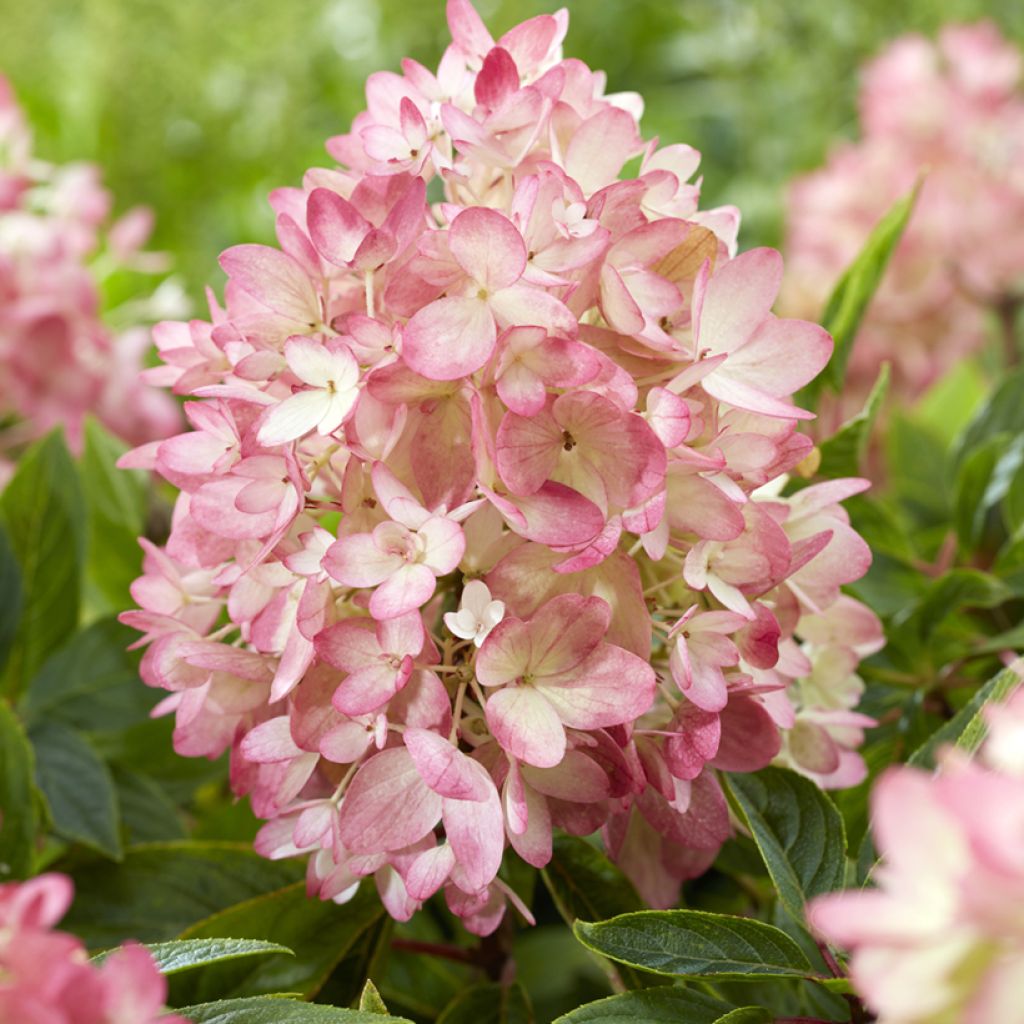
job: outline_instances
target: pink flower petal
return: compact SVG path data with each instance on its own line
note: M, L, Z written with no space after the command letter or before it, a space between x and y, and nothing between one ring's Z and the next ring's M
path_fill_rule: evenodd
M539 691L532 686L508 686L492 694L487 701L485 712L488 726L500 746L514 758L539 767L552 767L560 762L566 750L566 736L557 712Z
M494 349L496 337L495 322L487 303L477 298L446 297L435 301L419 310L403 330L403 359L416 372L431 380L453 380L472 374L486 363Z

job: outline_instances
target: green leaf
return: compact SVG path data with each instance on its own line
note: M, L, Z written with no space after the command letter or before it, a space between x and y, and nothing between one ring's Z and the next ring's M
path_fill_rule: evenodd
M289 948L277 944L260 940L220 939L177 940L145 945L162 974L169 975L219 962L241 958L276 953L290 954ZM99 954L92 958L94 962L101 963L118 950L112 949Z
M753 774L726 775L727 786L755 840L778 892L780 901L796 921L803 920L805 904L815 896L842 888L845 876L846 837L842 818L832 801L811 781L791 771L779 768L767 768Z
M981 539L988 511L1001 501L1011 488L1014 477L1024 464L1024 434L1014 437L1008 434L998 434L987 439L965 456L959 466L954 489L954 520L962 550L969 553Z
M642 909L644 905L632 884L617 866L600 850L580 837L557 834L553 840L552 858L540 874L559 912L570 926L578 919L599 920ZM636 988L650 983L650 979L627 968L615 968L629 988Z
M978 570L957 568L948 572L933 582L918 604L893 619L897 628L905 627L922 640L926 640L943 622L948 616L969 607L986 608L998 606L1013 596L1010 589L998 578Z
M271 862L257 855L248 844L205 842L165 842L128 849L122 863L99 862L83 866L71 872L76 885L76 899L61 926L78 934L89 948L109 948L131 937L143 942L158 942L175 938L189 926L235 904L294 882L303 875L302 865L292 862Z
M728 1004L693 989L677 987L660 987L621 994L589 1003L557 1018L553 1024L684 1024L716 1024L729 1009Z
M116 860L121 858L120 816L114 783L108 768L85 738L72 728L55 721L37 723L28 730L35 753L37 784L47 799L55 833L68 841L80 843Z
M820 445L821 463L816 475L825 478L837 478L857 476L861 474L873 427L889 389L891 372L889 363L884 363L861 412L843 424L835 434Z
M845 379L846 367L861 320L878 287L887 264L903 233L915 204L920 187L919 182L911 193L897 201L877 224L858 255L839 280L826 305L821 321L823 325L833 336L835 347L831 358L822 375L824 382L837 392L841 390Z
M924 768L933 768L935 764L935 755L942 746L953 745L971 754L977 750L985 736L984 708L987 704L1002 702L1022 684L1022 675L1008 667L989 680L955 716L939 729L909 757L907 763Z
M359 1005L358 1009L361 1011L381 1015L387 1015L388 1011L385 1003L373 982L368 978L365 983L360 996Z
M34 761L33 750L21 725L6 701L0 698L0 883L12 878L24 878L31 874L35 838L38 827L38 806L34 783Z
M776 1018L772 1011L762 1007L751 1006L738 1008L729 1012L717 1020L714 1024L771 1024Z
M223 1000L183 1007L176 1011L193 1024L381 1024L382 1020L411 1024L406 1018L382 1017L377 1013L307 1003L292 999L262 996L258 997Z
M1015 535L1024 530L1024 467L1018 469L1012 479L1002 500L1002 506L1004 518L1008 533Z
M518 982L507 987L493 982L474 986L461 993L444 1010L437 1020L437 1024L532 1024L534 1017L526 992Z
M30 685L23 700L22 709L27 721L58 721L82 730L97 732L118 731L146 721L155 702L155 692L144 685L139 677L136 658L126 649L139 635L111 618L96 622L76 635L45 663Z
M2 678L2 671L13 646L22 611L22 587L19 567L5 529L0 523L0 678Z
M279 943L294 951L294 956L274 956L256 964L242 963L228 964L176 982L172 990L178 1001L202 1001L214 994L226 997L265 994L286 991L309 997L319 990L335 966L364 934L380 920L384 911L372 886L363 885L352 900L340 906L330 901L311 899L306 895L305 882L299 882L274 892L263 894L227 908L188 928L181 934L181 938L209 938L213 937L262 938Z
M988 439L998 434L1005 434L1016 437L1024 433L1024 368L1019 368L1007 374L988 400L978 410L959 438L955 448L954 458L957 466Z
M126 833L125 842L131 845L186 838L185 828L177 807L167 794L164 788L152 778L114 765L112 771L121 813L122 825Z
M798 945L781 930L758 920L690 910L635 912L597 923L576 922L575 934L588 948L609 958L654 973L680 977L715 977L741 980L762 976L804 978L812 974L812 966Z
M20 572L23 599L22 612L2 687L6 693L17 696L33 676L44 659L74 632L78 619L81 563L83 555L82 499L74 465L59 433L53 433L28 450L0 498L0 521L4 525Z
M113 609L130 605L129 585L139 574L143 554L136 540L144 531L146 508L146 478L143 472L116 469L116 461L127 448L90 416L85 423L85 442L81 465L81 482L88 510L89 532L87 578Z

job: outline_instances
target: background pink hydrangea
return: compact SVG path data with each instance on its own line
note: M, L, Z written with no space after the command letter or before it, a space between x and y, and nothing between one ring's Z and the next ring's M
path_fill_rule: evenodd
M14 1024L157 1024L189 1024L183 1017L162 1014L168 987L149 953L141 946L128 944L109 954L100 965L90 962L84 946L75 936L54 929L71 904L73 889L70 879L61 874L43 874L29 881L0 884L0 1020Z
M989 21L971 25L951 25L942 30L936 43L914 34L896 40L864 70L860 94L861 139L836 147L825 167L796 180L789 189L786 249L789 268L783 306L796 315L819 316L831 291L886 210L925 176L914 213L858 334L841 403L841 412L857 412L885 359L892 363L894 388L905 400L914 398L963 357L997 335L1004 339L1010 361L1018 359L1013 325L1024 297L1024 235L1008 226L1024 221L1024 100L1021 53Z
M112 431L132 444L168 435L180 427L180 414L170 397L140 385L138 374L151 341L145 328L130 328L116 334L101 319L100 277L121 266L152 273L166 269L161 255L140 252L151 230L151 215L137 208L110 224L111 197L101 184L97 167L86 164L51 165L34 157L30 129L7 81L0 77L0 390L0 447L8 451L62 424L73 447L80 446L84 416L91 411ZM145 309L135 308L135 323L145 322L146 316L180 310L183 304L172 287L161 289Z
M161 322L154 333L164 364L147 377L183 396L192 431L135 449L122 464L156 470L181 490L167 546L150 545L126 622L144 633L143 679L170 692L159 710L176 715L175 748L186 757L231 754L232 785L266 821L256 846L267 857L307 856L309 893L344 902L371 874L390 914L403 921L437 891L472 932L493 932L510 900L530 915L499 871L508 846L536 868L549 861L553 827L584 836L601 830L606 848L654 906L672 905L682 880L704 872L731 831L718 774L785 762L827 786L854 785L866 774L856 750L871 719L857 713L859 659L882 645L878 618L839 589L865 572L871 557L841 505L867 482L841 479L786 493L787 477L812 449L791 396L822 370L833 346L821 327L772 315L783 263L769 248L736 255L737 210L699 211L696 151L640 138L638 95L604 95L604 76L561 54L567 13L537 16L494 40L467 0L449 0L450 44L436 72L411 60L367 80L367 110L327 146L340 167L309 169L301 186L272 193L279 246L237 245L220 256L228 279L223 306L211 297L209 322Z

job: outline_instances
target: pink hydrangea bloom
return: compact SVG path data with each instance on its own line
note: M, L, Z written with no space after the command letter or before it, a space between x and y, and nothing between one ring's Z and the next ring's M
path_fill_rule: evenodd
M436 74L411 61L367 81L368 110L327 147L342 166L309 170L301 187L273 192L279 246L238 245L221 256L228 279L224 307L211 300L211 322L161 323L155 332L166 365L152 376L185 396L193 431L132 452L123 463L156 470L181 489L166 550L150 546L126 621L144 633L143 679L169 692L160 710L176 715L175 748L211 758L230 748L233 785L267 821L256 843L266 857L308 856L310 893L343 902L371 874L390 913L404 920L437 891L473 932L491 932L515 895L497 873L507 846L538 868L550 859L554 827L584 836L603 830L606 847L656 905L672 904L682 880L704 871L731 830L718 771L753 771L777 759L831 786L860 777L857 661L882 642L878 619L838 589L865 572L871 557L840 506L864 481L838 481L782 497L787 475L811 450L792 397L829 359L832 340L817 326L772 315L782 270L779 254L762 248L736 256L736 210L699 211L695 151L641 140L639 96L604 94L604 77L561 53L566 12L533 18L494 41L467 0L449 0L450 44ZM623 165L639 155L640 176L620 180Z
M53 929L72 901L72 883L65 875L45 874L26 882L0 884L0 1021L22 1024L158 1024L189 1024L179 1016L162 1014L168 986L146 949L129 943L107 956L99 966L91 963L84 947L74 936Z
M864 69L860 97L861 140L837 147L824 168L797 180L789 191L787 244L789 274L783 304L796 315L819 316L831 289L889 206L925 174L924 185L911 220L864 321L851 360L841 411L857 411L883 360L892 362L895 388L905 400L915 397L968 352L975 351L1024 300L1024 237L1004 227L1024 220L1024 59L990 21L968 26L947 26L934 44L918 35L902 36Z
M33 157L31 133L6 80L0 76L0 417L17 417L17 422L0 437L0 449L9 449L62 424L73 447L80 446L83 417L91 411L113 432L133 444L169 435L181 427L180 414L167 395L141 385L138 374L150 342L147 331L133 328L116 335L100 318L99 264L109 268L128 266L145 271L163 270L162 256L139 251L149 235L152 219L147 210L134 209L110 225L111 198L100 182L97 168L83 164L52 166ZM136 324L153 313L180 311L183 304L173 286L160 289L151 301L123 312Z
M872 798L874 835L883 860L872 876L877 888L820 897L808 908L813 927L829 941L852 951L851 977L881 1024L1019 1024L1024 1018L1020 996L1024 967L1024 767L1020 754L1024 719L1024 690L1018 689L1006 704L988 708L989 736L977 760L971 761L957 751L947 751L936 776L908 767L891 768L877 783Z

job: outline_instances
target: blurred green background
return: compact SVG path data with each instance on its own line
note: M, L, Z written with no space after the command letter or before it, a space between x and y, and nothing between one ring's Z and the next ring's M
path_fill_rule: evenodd
M447 39L442 0L4 0L0 4L0 71L7 74L35 124L40 155L57 160L88 159L100 162L120 210L142 202L154 208L158 221L155 243L171 252L194 297L205 281L220 282L215 256L229 244L269 239L273 222L265 197L271 187L298 183L307 166L329 163L322 141L345 130L363 104L362 82L373 69L396 69L404 54L434 66ZM1010 37L1024 42L1024 2L1013 0L569 0L571 22L566 52L608 72L610 90L636 89L646 96L645 134L692 144L704 153L705 205L733 201L745 212L741 244L779 243L783 185L795 172L818 165L835 136L855 133L856 67L895 35L912 30L932 33L945 21L992 17ZM495 35L524 18L556 6L542 0L479 0L478 7Z

